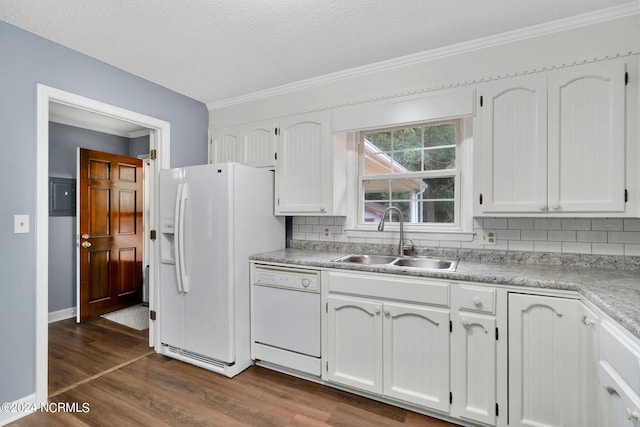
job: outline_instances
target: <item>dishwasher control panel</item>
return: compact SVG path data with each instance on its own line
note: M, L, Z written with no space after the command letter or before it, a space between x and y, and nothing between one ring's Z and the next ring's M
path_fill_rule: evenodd
M314 271L300 270L301 271L281 270L271 269L256 267L255 272L255 285L260 285L271 286L308 291L319 292L319 273Z

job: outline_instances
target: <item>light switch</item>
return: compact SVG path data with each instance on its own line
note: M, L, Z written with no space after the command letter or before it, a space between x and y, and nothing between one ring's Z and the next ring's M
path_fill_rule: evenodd
M29 215L14 215L14 232L15 234L24 233L29 233Z

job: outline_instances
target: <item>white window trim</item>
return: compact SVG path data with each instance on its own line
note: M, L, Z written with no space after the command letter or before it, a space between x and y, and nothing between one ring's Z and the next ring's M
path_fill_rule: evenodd
M472 241L474 237L473 225L472 180L473 175L472 170L472 131L473 117L467 116L461 118L461 139L456 158L458 169L458 173L456 181L456 197L459 208L458 217L458 224L432 224L428 225L405 223L405 239L425 240ZM359 132L348 132L345 136L348 149L347 182L353 183L347 187L347 214L345 226L345 233L348 238L366 238L395 239L399 238L399 223L386 223L385 232L379 232L376 224L360 224L360 213L359 204L360 200L359 175L360 165L359 146Z

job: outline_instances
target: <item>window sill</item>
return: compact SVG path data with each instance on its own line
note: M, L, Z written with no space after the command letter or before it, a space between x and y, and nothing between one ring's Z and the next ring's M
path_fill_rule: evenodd
M434 230L424 231L410 230L404 229L404 236L405 240L413 239L414 240L442 240L453 241L470 242L474 240L474 232L455 230ZM375 229L345 229L346 236L350 238L368 238L399 239L399 231L397 227L393 228L387 225L385 232L380 232Z

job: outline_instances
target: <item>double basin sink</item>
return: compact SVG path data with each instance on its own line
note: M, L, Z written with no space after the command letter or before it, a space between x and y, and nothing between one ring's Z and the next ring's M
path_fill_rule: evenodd
M376 266L399 267L406 267L432 271L455 271L458 264L458 260L445 260L433 258L417 256L395 256L367 254L353 254L335 259L332 262L340 262Z

